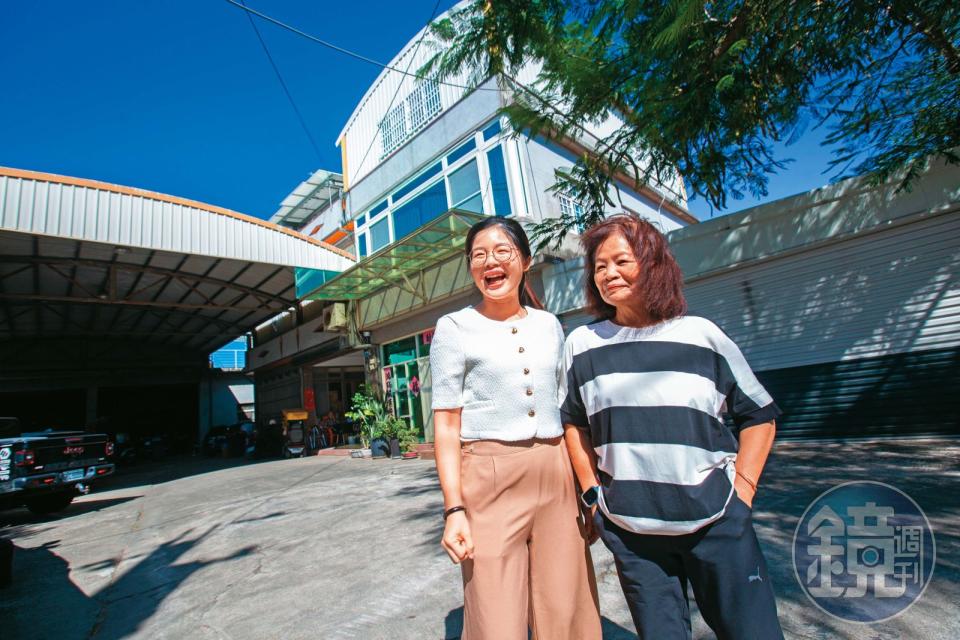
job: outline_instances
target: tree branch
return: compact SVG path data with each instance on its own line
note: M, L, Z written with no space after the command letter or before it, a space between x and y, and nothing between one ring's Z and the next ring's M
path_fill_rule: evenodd
M960 74L960 54L936 20L932 19L921 11L918 4L914 11L902 10L899 5L894 5L891 9L891 16L913 31L926 38L933 48L943 56L947 63L947 70L954 75Z
M745 1L739 12L730 23L728 29L727 34L714 51L712 57L714 62L718 60L732 47L734 43L743 38L747 28L747 23L751 12L751 8L748 2Z

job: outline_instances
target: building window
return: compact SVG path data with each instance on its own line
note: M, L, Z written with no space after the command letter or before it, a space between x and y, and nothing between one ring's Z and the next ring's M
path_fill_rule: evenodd
M381 370L383 387L386 392L386 400L395 415L421 430L422 435L427 436L425 428L429 422L431 398L430 389L430 373L428 357L433 333L433 328L420 334L383 345L381 353L384 365ZM432 428L428 437L432 440Z
M405 100L388 112L381 123L381 131L383 151L381 157L385 157L399 146L407 139L433 119L441 110L441 103L438 83L433 81L425 81L418 84L411 92Z
M226 370L241 370L245 368L246 364L246 358L247 342L245 338L238 338L223 347L209 356L210 366L214 368L218 368Z
M471 160L461 168L451 173L448 178L450 187L450 194L451 208L479 213L483 212L481 188L477 164L476 160Z
M388 200L383 200L382 202L370 209L367 215L371 219L381 212L387 209L388 205Z
M360 233L357 235L358 241L358 249L359 257L366 257L368 252L367 249L367 233Z
M447 165L448 167L453 164L458 160L476 149L476 141L472 138L468 140L468 141L449 153L446 158Z
M392 202L396 203L410 193L414 191L437 175L442 172L442 165L438 162L415 178L407 183L392 194Z
M446 191L443 181L441 180L412 198L393 212L394 220L394 235L396 240L400 239L444 213L447 209Z
M370 240L371 244L370 251L372 254L390 243L389 222L389 217L385 216L370 227Z
M492 190L494 209L494 214L498 216L507 216L511 215L510 197L507 181L503 148L499 145L486 152L490 177L490 183Z
M486 129L487 135L494 135L494 140L480 143L482 132L478 130L469 138L462 140L449 154L416 172L364 213L357 215L355 234L358 257L365 257L406 236L452 209L490 215L507 216L513 215L507 168L507 153L504 145L497 142L501 133L499 120L495 120ZM417 95L423 97L427 89L421 89ZM392 117L383 119L385 127Z
M404 139L407 133L406 128L406 105L403 102L391 110L386 116L381 123L381 131L383 147L383 154L386 155L396 148Z
M498 135L501 131L501 124L499 118L495 120L484 129L482 133L484 141L489 141Z
M410 133L417 131L432 119L441 109L440 97L438 83L434 81L425 81L418 84L407 98L407 103L410 116Z
M584 230L584 208L581 203L564 194L557 194L559 202L561 215L567 217L572 217L577 221L576 228L581 234Z

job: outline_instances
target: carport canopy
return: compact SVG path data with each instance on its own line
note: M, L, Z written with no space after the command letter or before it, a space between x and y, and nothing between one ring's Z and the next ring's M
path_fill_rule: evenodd
M296 304L294 269L300 267L328 273L331 277L353 266L353 256L342 250L268 222L214 206L157 193L88 180L0 167L0 341L45 338L105 338L159 345L205 355Z

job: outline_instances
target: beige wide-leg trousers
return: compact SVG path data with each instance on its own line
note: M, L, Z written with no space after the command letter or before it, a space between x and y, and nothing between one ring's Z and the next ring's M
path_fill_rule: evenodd
M462 563L465 602L463 640L526 640L528 626L539 640L600 640L601 632L597 593L591 557L578 521L578 507L572 471L562 438L514 442L484 441L465 442L462 447L462 495L475 546L475 558Z

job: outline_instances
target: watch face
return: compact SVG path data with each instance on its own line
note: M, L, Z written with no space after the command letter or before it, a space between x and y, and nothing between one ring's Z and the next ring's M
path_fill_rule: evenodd
M581 500L585 506L589 507L593 507L597 503L598 499L598 494L599 492L598 487L595 486L585 491L581 495Z

